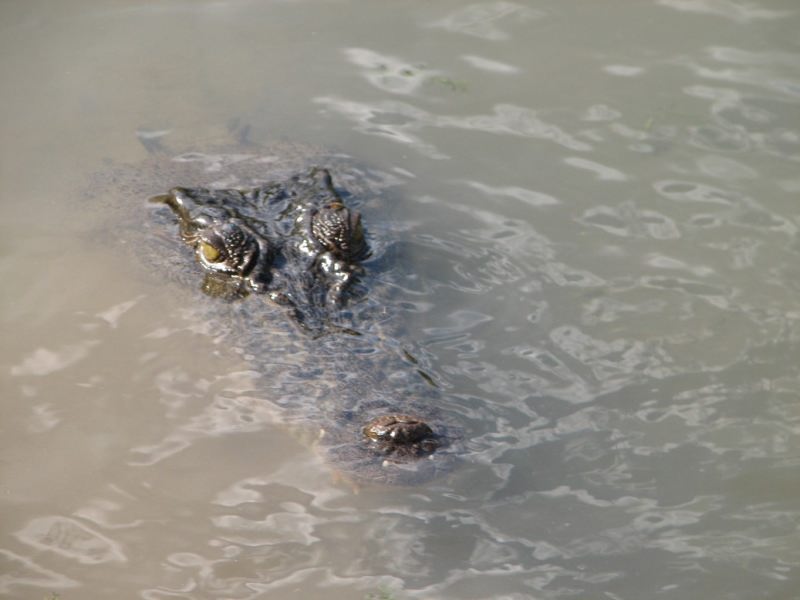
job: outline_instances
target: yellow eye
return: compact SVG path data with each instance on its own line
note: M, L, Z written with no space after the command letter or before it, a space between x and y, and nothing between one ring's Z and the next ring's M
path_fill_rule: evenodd
M199 247L202 254L203 258L209 262L218 262L221 258L221 253L216 247L206 242L202 241L199 243Z

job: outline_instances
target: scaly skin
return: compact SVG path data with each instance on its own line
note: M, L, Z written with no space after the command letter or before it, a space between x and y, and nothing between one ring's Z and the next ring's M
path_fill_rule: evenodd
M347 291L361 268L358 262L369 254L360 215L346 207L333 186L330 174L326 169L313 168L309 172L297 175L284 182L274 182L249 190L216 190L176 187L168 193L152 197L151 201L168 205L178 217L182 240L194 249L199 263L213 280L213 285L206 283L203 289L229 298L250 293L266 294L279 304L291 306L293 315L300 325L326 320L326 312L335 311L345 303Z

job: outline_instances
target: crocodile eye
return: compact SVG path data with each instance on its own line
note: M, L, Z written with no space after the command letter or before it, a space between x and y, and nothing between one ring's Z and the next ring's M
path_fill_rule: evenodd
M221 251L217 248L211 244L205 241L199 241L199 247L200 251L204 259L212 263L221 261L223 259L223 255Z
M260 249L264 247L264 254L261 260L265 267L268 260L268 239L259 236L251 230L235 222L214 223L197 233L192 240L197 259L205 269L218 273L241 277L247 276L260 259Z

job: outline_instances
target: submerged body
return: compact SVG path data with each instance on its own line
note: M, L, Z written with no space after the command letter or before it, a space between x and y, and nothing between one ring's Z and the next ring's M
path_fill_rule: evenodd
M309 168L246 188L175 188L152 199L169 207L178 220L180 237L194 254L195 265L183 265L199 283L217 319L231 322L225 333L227 342L247 353L269 386L269 400L284 411L283 419L318 432L317 446L336 470L358 483L415 484L430 480L452 469L459 429L438 409L439 393L405 356L407 344L386 334L397 327L390 312L371 296L376 280L369 275L370 253L360 215L343 201L326 169ZM292 338L288 352L293 368L274 369L286 356L275 356L289 334ZM270 340L278 321L295 323L295 328L278 327L280 344ZM378 255L370 260L379 260L385 242L378 240ZM180 255L180 243L171 250ZM186 271L177 278L187 282Z

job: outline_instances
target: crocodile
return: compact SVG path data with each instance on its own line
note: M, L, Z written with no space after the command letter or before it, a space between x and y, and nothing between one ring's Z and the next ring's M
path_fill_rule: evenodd
M449 473L458 460L461 431L455 420L440 409L441 391L417 364L405 340L398 337L397 311L383 304L369 268L386 260L386 240L370 236L359 211L351 205L364 201L362 194L371 187L357 180L359 171L348 167L341 171L355 191L333 184L340 157L325 161L330 168L305 165L287 170L271 168L271 160L249 159L245 169L229 150L206 154L184 153L170 159L157 155L151 163L158 165L156 181L180 185L149 197L151 207L167 207L170 211L155 210L154 227L178 224L173 246L154 229L149 264L166 268L180 283L198 282L214 320L230 324L226 342L243 350L271 382L268 398L284 412L285 419L314 432L315 446L334 471L355 484L417 485ZM280 340L291 338L287 353L292 355L293 369L275 369L276 350L270 339L279 320L293 325L280 331ZM179 168L173 173L169 164L196 161L207 166L217 160L224 166L212 168L215 185L208 185L208 178L190 177ZM174 261L184 247L190 252L193 261ZM262 156L257 148L250 148L248 156ZM140 167L137 183L149 170ZM320 162L321 155L299 163ZM226 167L233 165L231 178L225 176Z

